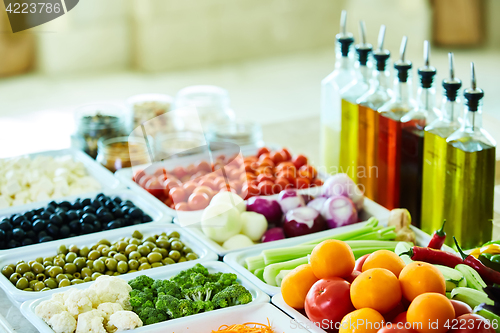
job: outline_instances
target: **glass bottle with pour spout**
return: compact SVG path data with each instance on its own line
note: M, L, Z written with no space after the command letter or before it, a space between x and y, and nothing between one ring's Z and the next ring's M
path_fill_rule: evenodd
M449 78L443 79L442 84L444 91L443 101L441 107L441 116L426 127L424 135L424 147L422 187L421 229L427 233L431 234L436 230L440 229L444 219L444 203L447 190L445 186L447 153L448 146L446 139L457 130L460 128L459 116L462 109L462 104L457 92L461 89L462 82L454 76L453 53L449 53ZM446 229L450 229L449 225Z
M378 149L378 160L377 199L378 203L389 209L399 208L400 189L401 118L415 107L415 102L412 97L411 76L412 63L405 60L407 37L405 36L402 41L400 51L400 59L394 65L397 75L394 81L394 95L390 101L385 104L378 110L379 114Z
M437 73L436 68L430 66L430 50L429 41L424 41L424 66L417 69L420 82L417 94L417 107L413 109L401 118L401 148L400 193L400 207L408 209L412 218L412 222L415 226L420 227L420 220L422 193L423 158L424 152L424 128L431 122L439 118L440 112L435 106L436 93L434 86L434 79Z
M455 236L462 248L467 249L479 246L486 242L491 240L494 198L496 142L487 131L482 128L482 99L484 95L484 91L476 86L474 63L471 63L471 87L464 91L465 105L465 113L461 128L447 138L448 148L446 171L446 196L443 203L445 211L444 216L447 220L446 230ZM447 243L451 244L452 240Z
M380 107L391 99L392 93L389 82L390 80L390 72L388 64L390 56L390 52L383 48L386 27L382 25L379 32L378 43L377 49L373 52L373 56L375 68L370 85L369 91L362 96L356 101L359 109L358 130L359 134L358 141L358 183L365 195L370 199L376 201L377 179L378 175L377 164L378 123L379 115L377 111Z
M321 135L320 142L321 164L325 172L332 174L338 173L340 153L341 111L340 90L352 82L356 77L353 64L353 58L352 45L354 42L353 34L346 32L346 24L347 12L342 10L341 21L341 31L336 37L337 43L336 47L337 51L336 56L335 70L321 81Z
M359 110L356 100L368 91L370 87L369 81L371 72L371 63L367 60L372 50L372 45L366 42L364 21L360 21L360 27L361 43L356 45L355 48L357 55L357 61L355 65L356 75L356 80L352 82L340 91L341 99L341 125L340 166L339 171L348 174L350 178L357 182L358 144Z

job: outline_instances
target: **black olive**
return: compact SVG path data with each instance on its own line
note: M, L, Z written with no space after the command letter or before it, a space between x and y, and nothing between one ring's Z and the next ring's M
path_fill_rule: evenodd
M26 233L26 237L33 239L37 239L36 233L32 230L28 230Z
M135 206L133 202L129 200L126 200L122 202L121 205L122 206L126 205L127 206L131 207L135 207Z
M38 208L40 209L36 209L33 211L37 214L35 215L39 215L45 210L43 208Z
M31 222L30 222L26 220L25 220L21 222L20 226L24 231L28 231L32 229L32 225Z
M10 220L6 219L5 219L1 222L0 223L0 229L5 230L3 231L7 231L12 230L12 226L10 222Z
M97 216L101 216L104 213L108 211L108 209L106 207L102 206L103 207L99 207L96 211L95 213Z
M33 213L30 211L24 213L24 217L28 220L31 220L33 216Z
M123 216L124 215L121 209L122 208L114 208L111 213L112 213L115 218L118 218Z
M58 204L54 201L52 201L48 203L48 205L56 207L58 207Z
M124 215L123 218L124 219L126 220L131 219L131 216L127 214L128 215Z
M96 199L98 199L105 196L104 193L100 192L102 193L98 193L96 196Z
M47 236L47 232L45 231L40 231L38 234L37 238L39 239L43 237Z
M41 220L41 218L38 214L34 214L31 220L33 222L37 220Z
M74 233L70 233L68 237L74 237L78 235Z
M105 203L105 206L109 209L113 209L115 207L115 203L111 200L107 200Z
M0 230L0 241L3 241L1 242L5 241L6 237L5 231L1 229Z
M142 218L143 223L150 222L154 220L149 216L149 215L145 214Z
M51 241L54 239L50 236L45 236L39 239L40 244L41 243Z
M20 244L17 240L11 239L7 244L7 248L15 248L20 246Z
M80 220L81 223L92 223L97 219L96 215L95 215L91 213L85 213Z
M140 208L134 207L129 210L129 215L133 218L139 218L143 216L144 214L142 210Z
M51 215L49 212L45 211L43 211L40 215L43 220L49 220Z
M117 220L110 222L107 224L107 229L114 229L122 227L122 225L120 221L115 221Z
M103 223L107 223L113 220L114 218L112 214L108 212L104 213L100 218L100 221Z
M62 213L67 211L67 208L66 211L64 207L60 207L56 208L56 209L54 213Z
M23 246L30 245L34 243L32 239L28 238L26 238L22 240L22 244Z
M78 210L76 211L78 218L78 219L82 217L84 213L83 210Z
M128 206L123 206L121 210L124 215L128 215L128 213L130 209L130 207Z
M102 202L97 199L96 199L92 200L92 201L91 205L96 209L102 206Z
M132 221L133 225L135 225L143 223L141 220L134 220Z
M93 222L94 230L94 231L98 231L102 230L102 226L101 222L100 222L96 220L96 221Z
M39 232L45 229L46 225L45 221L38 219L33 224L33 229L35 232Z
M58 236L59 232L59 227L57 225L50 223L49 223L46 228L47 233L51 236L55 238Z
M91 204L91 200L90 198L86 198L82 200L81 203L83 207L87 206Z
M45 212L50 213L48 214L53 214L55 212L55 208L52 206L48 206L45 208Z
M64 226L61 226L59 231L61 238L67 238L70 233L70 227L66 225L62 225Z
M8 230L6 231L5 232L6 236L6 240L7 240L11 239L13 234L12 235L12 230Z
M66 214L67 219L70 221L75 220L81 218L78 215L76 210L69 210Z
M103 206L106 201L107 201L107 197L106 197L103 195L104 196L96 197L96 201L97 199Z
M72 204L67 201L63 201L59 203L59 207L64 207L68 208L68 210L72 208Z
M68 224L69 228L72 232L78 232L80 227L80 222L78 220L74 220L72 221Z
M4 241L0 241L0 249L5 249L7 246L5 242Z
M25 217L22 215L14 215L11 219L11 224L14 226L18 226L22 223L21 222L25 220Z
M76 199L73 204L72 206L72 210L73 208L74 210L79 209L83 207L82 204L81 200L80 199Z
M94 232L94 228L92 224L86 223L84 223L80 225L82 233L86 234Z
M20 241L20 240L24 239L26 234L24 230L20 228L16 228L12 230L13 234L13 238Z
M50 223L54 225L58 226L62 225L63 221L62 217L58 214L52 214L50 217Z
M87 213L96 214L96 209L92 206L87 206L83 208L83 213Z
M60 213L58 213L56 214L60 216L63 222L63 223L71 221L71 219L69 219L67 215L68 211Z

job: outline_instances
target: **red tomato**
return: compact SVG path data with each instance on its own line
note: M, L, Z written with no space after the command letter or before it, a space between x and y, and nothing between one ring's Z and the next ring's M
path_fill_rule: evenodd
M258 175L265 173L265 174L274 175L274 172L272 167L268 166L261 166L256 170L255 174Z
M399 302L395 307L388 312L383 315L386 322L393 322L395 318L397 318L400 314L404 312L406 313L407 307L404 306L403 303Z
M268 180L274 183L275 181L275 177L272 175L267 174L265 173L261 173L257 178L257 180L259 183L265 180Z
M171 189L175 188L180 186L180 184L177 180L168 178L170 179L165 180L163 183L164 194L168 196L169 193Z
M175 204L175 210L180 211L188 211L190 210L189 207L188 203L184 202L180 202L180 203Z
M183 187L186 193L186 195L190 195L198 186L195 182L191 181L184 183L183 186Z
M466 314L456 318L454 323L450 323L451 329L447 332L452 333L493 333L496 331L492 327L492 323L483 317L476 314ZM452 327L455 326L455 328Z
M182 177L181 177L180 181L182 182L180 183L184 183L190 180L191 180L191 176L190 175L186 175Z
M152 179L155 179L155 177L150 175L144 175L146 176L142 176L139 180L138 185L142 187L143 188L145 188L147 182Z
M407 312L405 311L396 316L392 321L394 323L403 323L403 324L407 322L407 318L406 316Z
M212 188L207 186L199 186L193 190L193 194L196 193L204 193L208 195L210 199L214 194L214 192Z
M256 196L259 195L260 191L258 187L258 185L252 184L248 185L246 185L246 187L248 195L252 196ZM243 188L245 185L242 186L242 190L243 192Z
M159 168L154 172L154 176L158 177L159 176L167 174L167 172L165 168Z
M252 163L245 163L245 171L248 172L253 173L255 171L251 166Z
M188 201L188 205L191 210L199 210L203 209L207 207L210 201L210 200L209 196L205 193L199 192L198 193L194 193L190 195Z
M350 298L350 283L340 278L335 277L328 279L322 279L318 281L312 286L307 294L305 302L305 311L309 319L314 323L322 324L328 320L328 327L321 327L330 329L335 328L335 324L340 322L345 315L355 310Z
M280 185L282 184L274 184L272 190L274 195L275 194L279 194L284 188Z
M186 170L182 167L180 166L175 168L174 168L172 172L175 177L179 179L180 179L188 174Z
M164 188L156 178L152 178L148 180L145 185L145 188L149 193L158 198L164 195Z
M260 163L258 162L252 162L250 165L250 167L254 174L259 168L260 166Z
M313 179L317 176L317 172L315 168L313 166L309 165L303 165L299 170L299 174L301 177L308 178L311 180Z
M345 279L350 283L352 283L356 278L358 276L361 274L361 271L357 270L353 270L353 271L350 276L349 276Z
M293 159L293 163L297 169L298 169L304 165L308 164L307 163L307 158L303 155L298 155Z
M282 148L281 152L285 154L283 155L286 156L285 160L287 161L291 160L292 156L288 149L286 148Z
M263 154L268 153L270 153L270 150L266 147L263 147L259 148L259 149L257 153L257 157L259 157Z
M196 173L197 171L196 167L192 164L191 164L186 167L186 171L187 175L192 175Z
M212 171L212 169L210 165L207 161L201 161L201 162L197 164L196 168L197 172L203 172L208 173Z
M311 185L312 186L321 186L323 185L323 181L318 178L314 179Z
M362 267L367 258L370 254L366 254L356 260L355 268L354 269L362 272Z
M269 195L273 194L273 187L274 183L268 180L263 180L265 181L260 182L258 186L259 194L262 195Z
M277 151L270 154L270 157L277 166L280 163L285 161L287 156L283 153L279 151Z
M166 198L168 199L163 200L164 204L168 206L169 208L173 203L171 199L172 198Z
M260 155L258 160L260 161L258 162L264 161L262 160L270 158L271 154L272 153L265 153Z
M202 180L198 183L199 186L204 187L208 187L212 189L216 189L216 187L213 182L213 180L207 179L206 178Z
M214 190L218 190L227 184L224 178L222 177L216 177L213 182Z
M285 161L287 162L283 162L276 166L277 170L284 170L291 169L296 170L296 169L295 165L291 162L289 161Z
M137 183L139 183L140 179L145 176L146 176L145 172L142 170L138 170L136 171L135 171L133 176L132 179Z
M240 179L240 177L243 172L241 169L238 169L234 168L227 172L227 174L228 178L233 180Z
M472 308L467 304L463 302L455 300L451 300L451 302L455 310L455 316L458 317L463 315L472 313Z
M173 188L169 191L169 195L175 205L176 204L182 202L184 202L186 199L186 192L183 187L174 187L176 188Z
M164 181L168 179L168 175L167 174L164 174L160 175L157 177L158 181L162 184L164 183Z
M295 182L295 186L298 190L299 189L309 188L310 183L309 179L305 178L296 178Z
M261 160L260 161L260 167L269 167L274 168L275 164L271 158L268 157Z
M290 183L287 178L280 177L276 179L275 184L280 186L283 189L289 188L290 187Z

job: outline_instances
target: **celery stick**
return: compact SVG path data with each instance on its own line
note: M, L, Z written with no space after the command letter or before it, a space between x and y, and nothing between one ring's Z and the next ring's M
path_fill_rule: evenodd
M316 245L320 243L325 240L331 239L344 240L348 240L363 235L367 233L373 232L379 229L377 226L379 221L373 217L368 220L368 223L361 227L357 229L334 235L327 236L322 238L311 241L301 244L302 245Z
M257 277L264 282L263 278L264 268L260 268L254 271L256 272L252 273Z
M249 257L245 259L246 264L246 268L251 272L253 272L258 269L260 268L264 268L266 265L264 259L265 258L261 255L256 256L250 257Z
M283 270L292 270L299 266L303 264L308 264L308 258L306 255L305 257L279 263L269 265L265 267L263 277L266 283L272 286L276 286L276 276Z
M373 232L358 236L352 239L353 240L393 240L396 238L396 234L394 231L396 227L394 226L390 226L392 227L387 227L377 231L373 231Z
M282 287L281 286L282 281L287 274L291 272L291 270L281 270L279 274L277 275L276 279L276 283L278 287Z

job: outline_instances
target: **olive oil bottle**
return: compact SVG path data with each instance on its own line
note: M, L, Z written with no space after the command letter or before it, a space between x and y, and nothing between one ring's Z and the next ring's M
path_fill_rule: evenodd
M350 178L357 182L358 162L358 135L359 109L356 100L368 91L370 87L369 82L371 74L371 64L368 60L369 56L372 51L372 45L367 43L364 22L360 20L360 27L361 43L355 46L357 57L357 61L355 65L356 79L340 91L341 99L341 118L340 167L339 171L348 174Z
M397 75L394 81L394 94L390 101L385 104L378 110L379 116L378 147L378 155L377 202L388 209L398 208L400 199L400 178L401 146L401 118L411 110L415 108L415 102L412 97L411 76L412 62L405 60L407 37L405 36L402 41L400 51L400 59L394 65Z
M352 34L346 31L346 26L347 12L342 10L341 21L341 32L336 35L336 47L337 51L336 55L335 70L322 80L321 85L321 132L320 141L321 163L322 169L326 172L332 174L339 172L340 145L341 125L341 105L340 90L355 80L356 76L353 61L354 56L353 47L354 39Z
M453 53L449 53L449 77L442 81L442 85L444 90L441 108L441 116L426 127L424 135L424 152L423 163L421 225L421 229L430 234L441 227L444 219L445 186L448 145L446 139L457 130L460 128L459 116L462 110L462 105L460 97L458 93L463 83L454 76Z
M444 205L444 216L447 220L446 231L455 236L462 247L468 249L479 246L486 242L491 240L492 234L493 205L494 201L495 162L496 141L482 127L482 99L484 95L484 91L476 86L474 63L471 63L471 87L464 91L465 105L465 113L461 128L447 138L448 149L446 170L447 174L445 188L445 200L441 203L434 203Z
M383 48L386 28L383 24L379 30L378 43L378 47L373 53L374 67L373 76L370 82L370 89L355 102L358 104L358 133L358 184L368 198L375 201L377 200L377 179L378 175L377 158L378 126L379 115L377 111L380 107L391 99L392 91L390 88L390 69L389 67L390 51Z
M420 227L420 220L422 193L423 158L424 152L424 128L431 122L439 118L440 112L435 106L436 93L434 86L434 79L437 73L436 68L430 66L430 47L428 41L424 41L424 66L419 68L417 72L420 80L420 84L417 94L417 106L401 118L401 143L400 196L400 207L408 209L411 215L413 225Z

